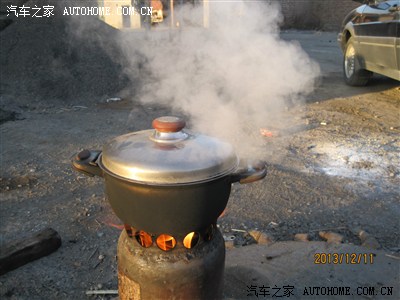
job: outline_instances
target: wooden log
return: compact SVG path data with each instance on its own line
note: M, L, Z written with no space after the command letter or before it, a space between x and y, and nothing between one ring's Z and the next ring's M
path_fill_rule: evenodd
M58 233L51 228L47 228L30 237L7 243L1 246L0 251L0 276L27 263L50 254L56 250L61 246L61 239Z

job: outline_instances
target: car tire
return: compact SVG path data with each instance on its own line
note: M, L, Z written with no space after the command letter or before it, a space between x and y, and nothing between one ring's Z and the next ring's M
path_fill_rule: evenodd
M347 85L354 86L362 86L366 85L372 76L373 73L367 70L361 68L360 65L359 59L354 46L353 38L351 37L348 41L345 48L343 59L343 72L345 81Z

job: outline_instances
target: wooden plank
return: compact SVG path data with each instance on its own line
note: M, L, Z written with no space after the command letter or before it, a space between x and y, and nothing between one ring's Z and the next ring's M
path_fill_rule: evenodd
M61 246L61 239L58 233L51 228L47 228L30 237L7 243L1 246L0 253L0 276L27 263L50 254L56 250Z

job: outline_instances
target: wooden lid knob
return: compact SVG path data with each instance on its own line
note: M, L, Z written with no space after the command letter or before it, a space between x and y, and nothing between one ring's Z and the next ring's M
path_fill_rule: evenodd
M153 128L160 132L178 132L182 130L185 126L186 124L184 120L178 117L170 116L164 116L153 120L152 124Z

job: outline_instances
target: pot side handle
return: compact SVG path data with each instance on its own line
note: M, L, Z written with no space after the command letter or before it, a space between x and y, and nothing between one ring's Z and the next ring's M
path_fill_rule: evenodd
M89 150L85 149L74 155L72 159L72 165L74 169L88 176L98 176L103 177L103 172L99 166L98 167L97 160L98 159L101 152L102 151L96 150Z
M241 184L250 183L263 179L267 175L266 164L264 161L257 161L257 162L247 167L247 169L241 169L231 175L231 183L238 182Z

